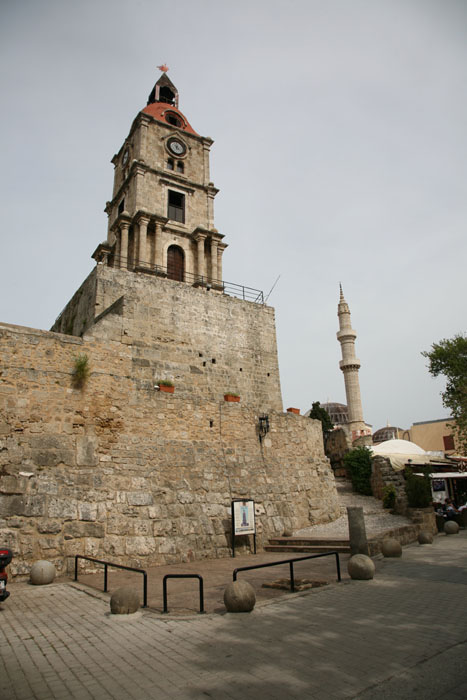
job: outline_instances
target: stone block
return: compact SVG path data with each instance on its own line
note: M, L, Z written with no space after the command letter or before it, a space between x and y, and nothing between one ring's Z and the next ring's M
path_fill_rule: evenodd
M91 436L81 436L76 438L76 462L78 466L96 466L98 463L98 458L97 451L98 441L97 437Z
M155 552L156 548L155 539L152 537L135 536L131 537L126 537L125 550L128 555L131 556L139 555L140 556L149 555Z
M127 501L129 505L136 506L144 506L153 504L153 497L151 493L143 492L131 492L127 494Z
M97 518L97 503L90 503L86 502L84 503L78 503L78 514L79 520L84 521L95 521Z
M36 525L37 529L39 533L48 534L56 534L60 532L62 528L62 522L48 519L38 519Z
M105 534L105 527L100 523L76 521L67 521L64 525L63 529L64 535L67 539L72 538L90 537L95 538L102 538Z
M23 494L26 490L28 482L28 479L24 477L19 477L12 475L3 475L0 479L0 494Z
M51 497L48 503L47 512L48 518L60 518L66 520L77 520L78 512L76 501L66 498L57 498Z
M21 515L25 512L25 505L24 500L22 496L14 495L0 495L0 517L5 517Z

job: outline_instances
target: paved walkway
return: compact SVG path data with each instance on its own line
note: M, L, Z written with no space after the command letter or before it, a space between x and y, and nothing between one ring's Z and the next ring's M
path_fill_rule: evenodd
M402 559L376 561L377 577L369 582L349 581L320 588L310 593L287 595L259 606L251 614L214 614L169 619L149 610L130 616L110 616L107 596L64 582L40 588L18 583L11 586L12 595L0 611L0 696L1 700L58 699L92 699L141 700L150 699L199 700L312 698L318 700L331 700L341 698L419 700L467 698L467 604L467 532L463 531L457 536L438 536L432 546L406 546Z

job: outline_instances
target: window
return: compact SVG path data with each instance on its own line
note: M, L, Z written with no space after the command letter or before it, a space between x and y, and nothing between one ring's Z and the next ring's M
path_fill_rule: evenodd
M126 200L122 199L118 207L118 214L122 214L124 210L125 206L125 201Z
M444 450L446 451L455 450L454 439L452 435L445 435L447 436L443 436Z
M173 112L167 112L165 116L166 120L166 121L172 125L179 127L183 127L183 125L182 121L178 115Z
M174 170L174 160L170 158L169 158L167 162L167 168L170 170Z
M184 165L182 161L177 161L177 168L176 168L178 173L184 173Z
M173 91L167 86L164 86L160 88L159 97L159 101L173 105L175 104L175 96Z
M181 193L169 190L168 193L168 218L181 223L185 223L185 195L181 194Z

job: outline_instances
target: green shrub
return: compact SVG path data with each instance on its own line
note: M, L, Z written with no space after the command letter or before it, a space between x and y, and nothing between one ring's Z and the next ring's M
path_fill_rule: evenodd
M408 501L408 506L414 508L422 508L427 507L432 503L431 482L428 470L421 468L419 471L423 472L423 475L415 475L411 467L407 467L404 473L406 480L405 488Z
M162 385L163 386L173 387L174 385L174 383L172 381L168 380L160 380L156 383L160 386Z
M356 492L366 495L372 495L371 484L371 466L372 452L367 446L358 446L347 453L344 458L344 464L350 475L353 488Z
M83 354L82 355L76 356L74 360L74 368L72 374L73 387L77 388L83 388L89 376L90 371L88 355Z
M383 504L384 508L390 509L394 508L396 499L396 492L395 488L392 484L385 487L383 491Z

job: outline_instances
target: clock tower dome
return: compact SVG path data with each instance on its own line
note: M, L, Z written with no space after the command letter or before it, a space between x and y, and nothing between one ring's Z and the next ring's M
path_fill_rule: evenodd
M112 199L105 205L108 216L108 234L106 243L99 245L93 255L96 261L113 267L138 273L148 273L198 286L208 285L213 289L222 288L222 255L226 246L222 236L214 226L213 200L218 191L210 180L209 157L212 139L201 136L195 131L178 107L179 98L177 89L164 71L150 93L147 103L134 120L128 135L112 160L115 169Z

